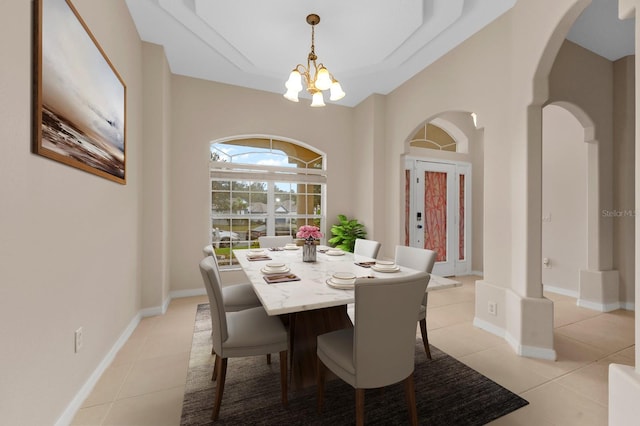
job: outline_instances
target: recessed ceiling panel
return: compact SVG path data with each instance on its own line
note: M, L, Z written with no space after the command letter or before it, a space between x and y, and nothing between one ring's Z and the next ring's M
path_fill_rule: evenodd
M256 67L279 74L286 73L297 64L306 61L311 43L311 27L306 21L306 16L311 13L319 14L321 21L315 28L315 50L319 60L335 73L346 70L378 64L423 25L424 2L420 0L382 1L360 0L339 0L305 1L273 0L258 2L250 0L239 0L227 2L213 2L209 0L195 0L197 15L251 62Z
M284 93L284 83L291 69L299 63L305 64L311 41L311 26L305 21L309 13L320 14L321 21L315 28L315 49L319 62L323 63L341 83L347 95L337 104L354 106L373 93L386 94L420 71L512 7L516 0L241 0L227 1L201 0L125 0L142 40L163 45L172 73L278 93Z

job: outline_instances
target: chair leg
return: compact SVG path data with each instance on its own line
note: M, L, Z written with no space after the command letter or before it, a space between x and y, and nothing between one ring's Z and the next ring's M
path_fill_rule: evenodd
M364 416L365 394L365 389L359 388L356 391L356 426L364 426Z
M217 378L216 393L212 418L214 421L218 419L222 397L224 389L224 385L226 376L227 364L227 358L223 358L217 357L220 361L217 369Z
M216 356L218 355L214 353L214 367L213 369L211 381L216 381L218 366L220 357Z
M281 382L282 402L283 406L287 407L288 403L288 392L287 361L287 351L282 351L279 353L280 357L280 370Z
M419 321L422 337L424 348L428 359L432 359L428 340L426 322L426 318Z
M271 362L271 354L267 354L266 356L267 364L269 364L270 366Z
M411 425L416 426L418 425L417 413L415 393L414 380L413 373L404 380L405 388L405 395L408 407Z
M317 410L319 414L322 411L324 394L324 385L325 379L324 375L325 373L325 369L324 365L320 359L317 359L317 372L316 376L317 380Z

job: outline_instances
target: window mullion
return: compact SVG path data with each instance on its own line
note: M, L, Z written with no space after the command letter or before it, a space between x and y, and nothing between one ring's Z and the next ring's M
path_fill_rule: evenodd
M267 197L268 202L267 203L267 231L268 229L267 235L276 235L275 232L275 183L270 180L267 184L268 191L267 192L268 196Z

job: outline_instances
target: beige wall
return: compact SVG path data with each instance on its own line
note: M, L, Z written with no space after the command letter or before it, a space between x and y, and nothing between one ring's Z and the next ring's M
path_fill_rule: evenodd
M54 424L140 309L140 216L142 116L141 75L141 45L124 0L97 2L90 0L74 0L75 5L127 85L127 185L121 185L30 153L31 127L31 16L32 2L19 0L3 1L0 17L0 49L2 56L0 71L0 139L3 145L3 154L0 158L0 311L0 415L2 424ZM80 353L74 354L74 330L82 326L84 330L84 347Z
M588 205L590 229L596 228L598 234L590 236L588 268L594 270L619 270L619 298L623 307L631 308L634 302L634 216L616 216L616 212L634 213L634 96L634 56L623 58L614 63L566 40L562 46L554 63L549 79L549 103L559 103L572 112L585 128L584 139L588 141L589 163L588 177L593 191L589 197L597 200ZM594 246L593 239L599 242L599 247Z
M599 214L602 209L610 210L613 205L613 79L613 63L569 41L565 41L555 60L549 79L549 103L565 103L588 130L584 140L591 141L589 149L589 178L593 181L589 183L590 192L589 217L589 241L596 240L597 244L589 243L588 269L594 271L604 271L612 269L613 249L613 221Z
M202 256L202 247L208 243L209 235L210 195L209 178L209 143L217 139L237 135L259 134L289 138L299 141L327 154L327 219L329 224L335 223L337 214L341 213L351 216L356 212L353 200L355 188L354 169L358 161L354 158L352 125L354 109L332 105L318 109L309 107L303 98L298 104L287 101L280 95L174 75L171 82L172 133L170 152L170 188L171 198L170 221L170 265L171 291L179 291L203 288L202 279L198 269L198 263Z
M353 134L353 140L350 145L353 157L356 162L352 168L352 178L354 182L354 188L360 188L353 193L351 206L355 218L365 225L367 232L367 238L379 241L385 237L387 226L379 215L374 214L380 209L384 209L386 197L377 196L380 192L379 188L385 188L384 158L385 148L384 118L386 103L386 97L381 95L372 95L362 102L354 109Z
M580 271L587 268L587 145L584 139L584 128L570 112L559 106L549 105L543 109L543 196L542 257L549 259L549 267L542 266L542 281L544 285L553 287L555 291L578 297Z
M552 303L541 298L541 155L542 104L547 98L547 73L572 21L587 5L589 1L566 0L560 1L520 2L511 10L387 96L385 120L386 124L385 153L387 176L387 193L394 194L384 211L378 212L389 226L382 250L402 240L401 174L396 159L405 152L404 142L425 118L434 116L442 111L475 111L484 130L484 265L484 280L477 285L476 323L505 337L519 353L553 357ZM488 316L486 303L490 300L498 303L498 316ZM558 22L566 16L569 22L558 29Z
M625 212L623 216L613 218L614 236L614 268L620 272L620 299L627 308L634 304L635 296L635 221L634 216L638 215L635 205L635 160L635 56L629 56L614 62L614 118L614 128L613 132L614 144L614 181L613 204L615 211Z
M162 47L154 44L143 43L143 93L145 102L143 118L144 143L143 148L143 179L141 236L142 234L142 308L157 309L151 313L158 314L157 308L167 302L170 288L169 271L169 151L171 132L171 108L170 89L171 73Z

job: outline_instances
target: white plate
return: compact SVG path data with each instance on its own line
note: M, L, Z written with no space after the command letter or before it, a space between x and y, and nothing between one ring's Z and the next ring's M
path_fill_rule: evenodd
M286 250L297 250L300 248L297 246L284 246L283 248Z
M330 278L326 280L326 284L330 286L331 287L338 289L353 289L354 287L354 283L348 284L340 284L333 282L331 278Z
M393 272L397 272L401 269L396 265L395 267L391 268L385 267L381 268L376 266L377 265L373 265L372 264L371 269L378 272L385 272L389 273Z
M356 275L350 272L336 272L329 278L336 284L351 284L355 281L356 277Z
M268 275L275 274L282 274L290 272L290 268L286 267L283 269L274 270L270 269L262 268L259 270L264 274Z
M345 254L345 252L341 250L330 250L326 252L327 255L332 256L341 256Z

